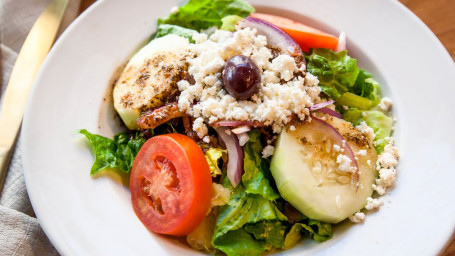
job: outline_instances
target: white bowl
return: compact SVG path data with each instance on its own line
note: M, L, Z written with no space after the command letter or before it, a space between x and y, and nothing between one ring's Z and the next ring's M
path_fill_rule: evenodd
M131 206L129 191L118 176L93 178L88 175L93 159L84 139L75 132L81 128L110 137L118 130L118 122L111 107L109 92L119 70L134 52L148 40L154 31L157 17L168 16L172 6L183 3L179 1L123 0L106 0L97 2L77 19L58 40L45 62L36 81L26 112L22 130L23 144L23 161L26 183L35 212L44 230L60 253L66 255L161 255L200 254L188 247L180 240L150 233L138 220ZM299 1L295 0L266 1L254 0L253 4L261 11L291 17L332 33L347 32L347 46L351 55L357 58L360 67L371 71L384 88L384 93L394 100L394 114L397 118L395 134L401 155L396 186L386 197L386 203L379 211L370 213L363 224L344 223L336 227L333 239L321 244L305 240L294 248L282 253L292 255L315 254L358 255L435 255L444 247L455 227L455 204L451 202L455 196L455 138L452 127L455 123L452 104L455 93L455 68L452 59L437 39L423 23L397 1L372 0L368 1L354 0Z

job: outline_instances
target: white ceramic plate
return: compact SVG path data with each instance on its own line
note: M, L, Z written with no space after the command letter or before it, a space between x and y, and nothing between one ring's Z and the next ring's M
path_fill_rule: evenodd
M177 240L150 233L136 217L131 207L128 187L104 175L94 179L88 175L94 159L84 140L75 133L81 128L110 137L117 131L112 111L105 99L118 69L149 38L155 28L156 19L169 13L172 7L182 1L120 0L99 1L73 23L56 43L39 74L28 105L22 131L25 179L34 209L43 228L56 248L64 255L127 255L196 254ZM384 93L394 100L394 113L397 118L395 134L401 155L397 185L386 198L386 203L379 211L368 214L365 223L356 225L345 223L335 229L334 238L321 244L305 241L286 253L293 255L311 254L346 255L434 255L442 249L455 227L455 194L455 137L453 131L455 116L452 111L455 92L455 72L454 63L439 41L423 23L397 1L389 0L300 1L296 0L264 1L257 0L252 2L260 11L278 14L299 20L333 33L343 30L347 33L349 53L358 58L361 67L371 71L384 87Z

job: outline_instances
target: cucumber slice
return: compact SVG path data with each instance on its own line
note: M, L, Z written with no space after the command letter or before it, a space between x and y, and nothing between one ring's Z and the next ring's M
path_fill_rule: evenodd
M271 172L275 180L281 196L303 214L310 218L330 223L337 223L345 219L361 209L366 205L367 199L373 192L372 184L374 184L377 173L375 167L377 155L371 141L366 138L347 121L326 115L322 118L332 126L323 125L315 121L302 123L292 131L288 128L284 129L279 136L271 163ZM343 161L336 162L346 156L341 152L342 145L335 144L344 140L350 147L357 158L359 171L357 177L354 171L349 172L340 165ZM334 141L333 131L332 127L343 137L338 141Z

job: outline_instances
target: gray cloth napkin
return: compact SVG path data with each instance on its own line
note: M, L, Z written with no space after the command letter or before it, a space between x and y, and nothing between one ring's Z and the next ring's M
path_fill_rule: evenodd
M24 180L21 158L21 139L19 135L18 141L16 145L0 199L0 255L58 255L58 253L52 245L42 230L35 216L26 188ZM51 0L0 0L0 23L1 61L1 89L0 94L3 103L3 96L6 89L13 66L24 41L31 28L38 17ZM70 0L59 34L77 17L79 10L80 0Z

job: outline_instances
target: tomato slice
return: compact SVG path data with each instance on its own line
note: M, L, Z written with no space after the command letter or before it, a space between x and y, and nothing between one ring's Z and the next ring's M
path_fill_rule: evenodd
M286 18L278 16L268 14L258 13L252 13L251 16L260 19L267 21L281 28L293 38L300 46L302 50L308 52L310 48L327 48L335 51L338 43L338 37L335 36L314 28L293 20Z
M209 208L212 194L211 176L208 164L200 147L191 139L184 135L174 133L152 137L142 146L133 163L130 180L130 187L132 203L135 213L145 226L150 230L157 233L181 236L189 234L201 223Z

